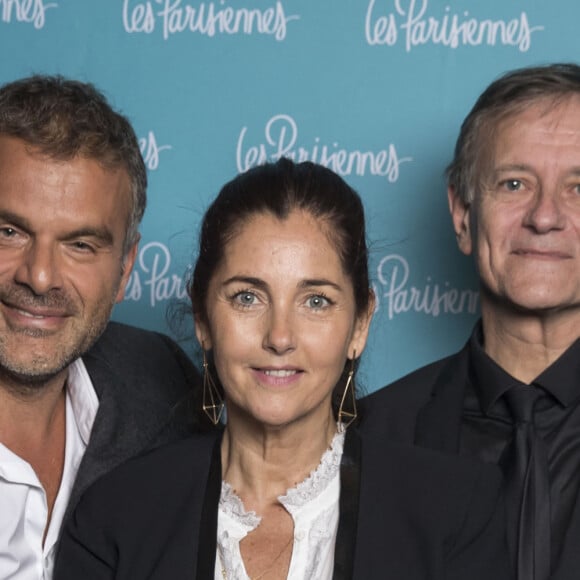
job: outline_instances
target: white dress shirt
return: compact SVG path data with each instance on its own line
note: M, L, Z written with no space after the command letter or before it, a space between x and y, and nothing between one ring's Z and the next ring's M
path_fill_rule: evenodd
M291 560L287 580L303 580L307 579L328 580L332 578L334 566L334 551L338 526L340 487L340 466L343 450L345 432L334 435L330 449L325 452L318 467L304 481L288 491L278 499L292 517L294 522L294 539ZM254 512L246 512L241 500L234 492L229 484L223 482L218 512L217 553L215 571L215 580L250 580L245 569L240 550L240 541L260 524L261 518Z
M64 466L61 483L54 505L44 544L43 540L48 514L46 494L35 472L29 464L0 443L0 580L51 580L57 539L79 465L86 448L99 404L94 388L82 360L78 359L69 368L66 393L66 440Z

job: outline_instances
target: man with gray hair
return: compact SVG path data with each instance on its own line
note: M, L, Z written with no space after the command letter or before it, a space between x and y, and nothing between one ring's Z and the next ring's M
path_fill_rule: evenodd
M459 250L474 257L480 281L481 319L465 347L457 354L423 368L396 382L381 395L367 397L364 411L375 417L373 436L401 440L444 451L468 455L499 464L504 471L509 542L519 580L578 579L580 558L580 393L580 67L574 64L556 64L511 71L487 87L463 123L448 174L448 201Z
M196 371L180 348L165 336L109 322L113 305L121 300L137 253L139 226L146 204L146 172L134 131L126 118L112 110L102 94L89 84L48 76L32 76L0 87L0 578L13 580L48 579L51 575L56 544L62 522L87 486L106 471L145 449L181 435L184 428L172 411L188 395L191 383L197 380Z

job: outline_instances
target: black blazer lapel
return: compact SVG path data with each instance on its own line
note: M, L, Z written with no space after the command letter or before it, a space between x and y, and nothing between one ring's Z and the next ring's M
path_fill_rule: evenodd
M79 467L66 513L71 513L83 492L99 477L146 448L148 443L155 437L159 422L155 420L148 421L143 418L152 414L152 408L143 409L139 397L132 397L132 388L123 379L120 373L115 371L101 358L93 355L86 355L83 359L99 400L99 406L87 448ZM144 425L150 425L151 431L144 430Z
M463 411L465 391L468 378L468 346L466 345L461 351L447 362L435 381L430 399L424 407L418 412L415 430L415 445L422 447L452 453L457 453L459 449L459 440L461 419Z
M204 500L200 522L198 547L197 554L196 578L200 580L209 579L214 577L217 542L217 531L218 509L219 501L221 493L222 471L221 464L221 436L216 439L212 453L210 468Z
M339 517L337 537L335 546L333 580L350 580L353 575L359 512L360 482L361 472L361 439L355 428L351 427L346 434L340 469L340 484Z

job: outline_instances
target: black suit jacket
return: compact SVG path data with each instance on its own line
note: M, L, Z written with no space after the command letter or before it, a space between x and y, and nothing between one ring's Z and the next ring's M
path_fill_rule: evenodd
M503 511L500 496L500 475L496 468L454 457L362 439L352 426L347 433L341 469L340 517L335 554L334 580L353 578L361 580L501 580L509 578L506 549L503 537ZM55 580L174 580L189 579L208 580L213 578L216 552L217 506L221 486L220 433L196 436L156 450L126 464L103 478L86 493L64 531L55 569Z
M102 475L128 459L152 447L184 436L191 426L185 417L176 412L179 405L190 397L194 386L199 385L200 379L197 371L183 351L167 336L122 324L110 322L104 333L90 351L82 357L99 400L99 406L88 445L77 474L67 510L67 515L73 510L80 496L89 485Z
M362 413L367 419L361 427L364 433L368 431L372 436L403 444L409 444L454 454L458 453L461 422L467 383L469 356L467 344L459 353L432 363L406 376L392 384L362 399L359 404Z
M468 345L454 355L428 365L406 376L392 384L364 398L359 405L370 420L360 427L373 436L455 454L459 452L459 440L466 387L468 383L469 361ZM580 573L580 502L577 502L572 515L559 561L551 576L551 580L578 580Z

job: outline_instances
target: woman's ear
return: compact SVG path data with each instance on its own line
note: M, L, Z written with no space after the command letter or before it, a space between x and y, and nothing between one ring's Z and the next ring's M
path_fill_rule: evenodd
M196 337L200 345L204 351L209 351L212 347L212 343L207 322L199 315L195 314L194 317L195 327L195 331Z
M354 356L359 357L362 353L365 347L368 336L370 326L375 309L375 296L373 291L369 288L369 303L367 309L357 317L353 334L348 349L348 357L352 359Z

